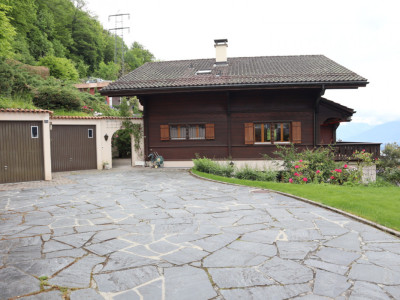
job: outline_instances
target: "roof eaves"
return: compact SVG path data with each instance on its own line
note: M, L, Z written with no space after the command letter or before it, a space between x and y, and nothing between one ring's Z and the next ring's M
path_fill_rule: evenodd
M320 81L300 82L266 83L253 83L231 84L207 85L198 85L176 86L155 87L141 88L135 88L103 89L99 92L103 95L112 95L116 96L119 94L123 95L132 94L146 94L164 92L184 92L190 90L199 90L197 91L206 90L230 89L269 88L277 88L288 87L292 88L299 87L319 87L324 85L326 89L341 88L352 88L365 87L369 83L366 79L365 81L338 81L326 82Z

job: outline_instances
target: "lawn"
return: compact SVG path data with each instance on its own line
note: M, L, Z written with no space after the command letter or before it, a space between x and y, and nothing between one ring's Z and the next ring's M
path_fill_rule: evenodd
M234 178L228 178L192 170L193 173L199 176L220 181L237 184L268 189L282 192L312 200L326 205L340 209L380 224L387 227L400 231L400 188L395 186L387 186L383 187L373 186L342 186L326 184L302 184L304 185L286 183L268 182L242 180Z

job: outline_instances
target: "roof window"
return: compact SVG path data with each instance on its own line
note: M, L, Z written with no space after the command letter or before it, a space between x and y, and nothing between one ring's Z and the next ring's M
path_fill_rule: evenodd
M196 73L196 75L211 74L212 71L210 70L198 70Z

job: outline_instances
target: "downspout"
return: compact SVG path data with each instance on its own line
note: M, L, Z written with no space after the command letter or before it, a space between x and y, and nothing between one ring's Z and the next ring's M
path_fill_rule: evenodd
M318 117L320 101L321 101L321 97L324 95L325 91L325 85L321 85L321 90L315 102L314 115L313 121L314 123L314 139L313 143L314 149L320 141L318 141L319 133L317 137L318 128L317 128L319 121Z
M231 93L227 92L227 125L228 131L227 129L228 149L228 155L229 159L232 159L232 155L231 136L231 107L230 94Z

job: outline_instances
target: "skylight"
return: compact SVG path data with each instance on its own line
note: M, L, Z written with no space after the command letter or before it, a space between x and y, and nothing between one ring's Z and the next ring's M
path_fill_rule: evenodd
M209 74L211 74L212 71L210 70L198 70L196 73L196 75Z

